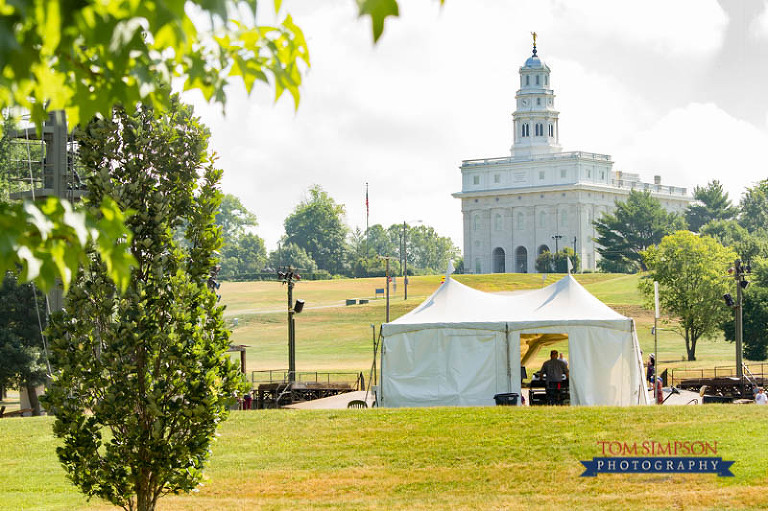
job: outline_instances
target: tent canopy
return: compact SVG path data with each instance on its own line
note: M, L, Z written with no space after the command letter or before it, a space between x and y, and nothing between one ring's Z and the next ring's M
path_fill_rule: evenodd
M384 352L382 356L382 405L389 406L468 405L493 404L493 394L503 392L520 392L521 351L525 351L524 361L528 362L541 346L568 339L571 374L571 402L575 404L647 404L641 358L632 320L617 313L589 293L569 274L559 281L544 288L510 294L487 293L470 288L448 277L437 291L410 313L382 326Z
M614 311L592 295L570 275L544 288L517 292L512 294L487 293L469 287L449 278L425 301L409 313L383 326L386 334L425 328L440 328L449 324L475 325L484 328L492 324L514 323L521 328L534 328L538 325L550 325L554 322L564 322L583 325L608 326L629 330L632 320Z

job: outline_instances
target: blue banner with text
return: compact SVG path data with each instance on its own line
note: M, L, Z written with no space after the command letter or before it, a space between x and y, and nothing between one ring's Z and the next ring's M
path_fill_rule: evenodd
M731 477L735 475L729 470L735 461L725 461L718 457L596 457L589 461L580 461L587 468L580 477L593 477L601 473L713 473L721 477Z

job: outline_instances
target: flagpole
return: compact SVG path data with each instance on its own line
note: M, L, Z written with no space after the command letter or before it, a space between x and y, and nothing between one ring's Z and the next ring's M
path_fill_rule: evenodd
M366 189L365 195L366 215L366 229L365 233L366 237L366 257L369 255L367 254L368 248L369 225L369 205L368 186L368 182L365 183Z

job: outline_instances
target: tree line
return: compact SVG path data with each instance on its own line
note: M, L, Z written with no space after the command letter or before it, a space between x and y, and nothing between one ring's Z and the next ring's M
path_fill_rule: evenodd
M344 222L345 206L336 202L320 185L314 185L309 189L306 197L284 221L284 233L276 249L268 253L263 240L251 231L257 224L256 216L245 208L239 199L232 195L225 195L216 218L217 225L221 227L223 242L221 253L221 278L244 278L263 273L272 273L279 268L290 266L305 272L329 276L363 277L384 276L387 256L390 264L390 275L400 274L406 265L409 274L432 274L444 271L449 260L455 260L460 267L460 251L450 238L440 236L434 228L424 225L393 224L388 228L376 223L365 232L359 228L351 229Z

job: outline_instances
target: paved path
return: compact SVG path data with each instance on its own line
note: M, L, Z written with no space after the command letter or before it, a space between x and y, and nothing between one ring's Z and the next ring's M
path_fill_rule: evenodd
M235 317L243 315L254 314L286 313L287 313L287 303L285 307L278 309L241 309L233 310L225 309L224 313L224 317ZM309 310L324 309L340 307L345 307L345 301L341 301L333 304L304 307L304 310Z
M346 409L349 402L353 400L366 400L366 391L354 391L335 396L289 405L283 408L298 409ZM373 406L373 392L368 392L367 404L369 408Z

